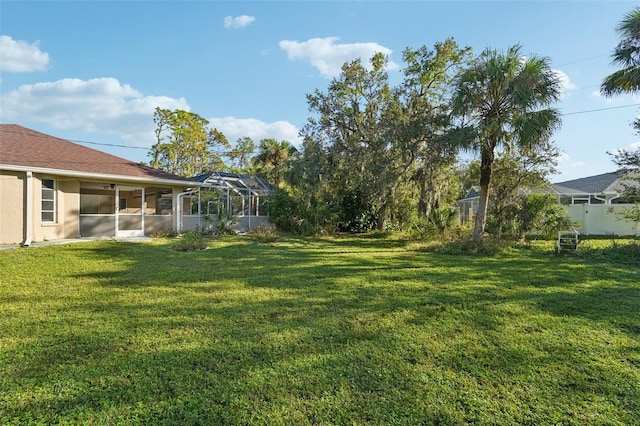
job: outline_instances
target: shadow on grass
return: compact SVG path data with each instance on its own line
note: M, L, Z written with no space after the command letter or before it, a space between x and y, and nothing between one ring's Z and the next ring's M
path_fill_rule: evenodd
M64 270L49 292L66 293L61 299L48 301L36 292L30 293L45 314L33 319L26 313L12 323L16 340L0 358L4 361L0 415L16 421L73 422L216 424L331 423L543 423L626 422L638 416L640 354L638 336L640 287L636 271L623 264L599 264L579 258L563 258L533 251L524 256L498 258L468 258L404 251L404 242L349 239L289 239L269 246L235 238L213 242L211 250L195 253L172 253L166 244L146 245L107 242L88 246L67 247L57 253L64 259L83 259L82 267ZM25 304L29 302L26 289L8 297Z
M404 251L405 242L344 238L340 239L292 239L283 244L259 244L244 240L231 240L219 247L196 253L175 253L163 245L153 247L122 243L87 249L77 246L78 255L107 260L114 266L122 262L122 268L79 275L73 278L93 278L102 286L126 289L166 287L174 290L210 294L210 300L224 300L225 293L240 286L283 291L293 306L306 300L314 300L346 309L360 308L375 311L387 309L415 309L448 304L479 307L489 304L513 301L531 301L539 309L557 316L574 316L596 321L608 321L637 336L640 325L636 307L640 305L640 286L637 279L640 268L635 269L624 263L617 265L603 259L565 258L539 251L505 258L464 257ZM251 306L251 299L240 302ZM277 300L278 307L285 302Z

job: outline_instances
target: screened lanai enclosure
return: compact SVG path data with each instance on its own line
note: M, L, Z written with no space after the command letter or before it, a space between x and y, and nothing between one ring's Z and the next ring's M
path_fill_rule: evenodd
M182 208L181 221L178 231L189 231L214 232L218 227L221 221L228 221L238 232L245 232L268 223L268 200L270 195L275 188L264 180L256 176L225 172L213 172L190 179L202 184L198 191L184 194L180 204Z

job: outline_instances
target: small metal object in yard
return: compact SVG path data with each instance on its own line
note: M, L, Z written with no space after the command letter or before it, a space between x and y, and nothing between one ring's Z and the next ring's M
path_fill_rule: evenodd
M579 240L579 234L575 229L570 231L562 231L558 232L558 236L557 247L558 253L567 252L573 252L577 251Z

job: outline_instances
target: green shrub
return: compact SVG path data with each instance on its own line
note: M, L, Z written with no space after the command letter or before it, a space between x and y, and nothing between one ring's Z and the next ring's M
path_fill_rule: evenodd
M471 236L472 230L465 228L457 228L456 231L432 240L424 246L423 250L431 252L453 255L492 256L496 256L504 254L516 244L515 241L488 235L479 243L472 240Z
M215 233L218 235L231 235L236 233L235 225L237 224L237 218L228 210L222 206L220 206L217 213L217 221L215 227Z
M565 210L559 205L556 197L550 194L531 194L523 198L523 205L517 216L518 230L518 236L521 238L528 234L537 235L543 237L557 236L557 232L570 229L576 226L576 223L569 218Z
M621 212L620 217L635 222L640 222L640 203L636 203L634 206L626 208Z
M203 235L213 235L216 231L216 222L215 215L205 214L201 216L201 225L197 230Z
M187 252L203 250L207 247L207 243L204 238L202 234L195 232L186 232L177 240L171 245L172 249L176 251Z
M268 243L277 241L279 237L276 227L272 224L265 224L257 227L248 232L249 237L255 241L263 243Z
M296 230L295 222L294 218L296 214L296 207L293 199L288 192L282 189L276 189L269 199L269 216L272 223L280 229L289 232L295 232Z
M170 230L165 229L161 230L157 230L148 235L152 238L172 238L176 237L176 233Z
M579 255L586 258L607 259L610 261L623 262L629 261L636 262L640 259L640 240L620 239L612 239L607 243L596 238L590 238L583 241Z
M429 222L441 233L453 228L458 223L459 209L453 205L449 207L443 207L434 209L429 218Z
M277 189L271 196L269 200L269 214L270 222L276 226L281 231L302 235L327 234L332 234L335 230L337 218L326 203L319 203L315 197L305 197L304 194L291 194L283 189Z

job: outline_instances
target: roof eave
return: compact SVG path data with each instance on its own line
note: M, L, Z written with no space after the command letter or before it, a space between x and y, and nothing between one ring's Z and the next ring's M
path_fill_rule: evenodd
M96 173L68 170L55 169L38 167L34 167L18 165L0 164L0 170L25 172L29 171L35 173L47 174L74 177L93 179L121 181L141 183L146 183L163 184L175 186L202 186L201 182L186 180L178 180L147 177L139 177L135 176L119 175Z

